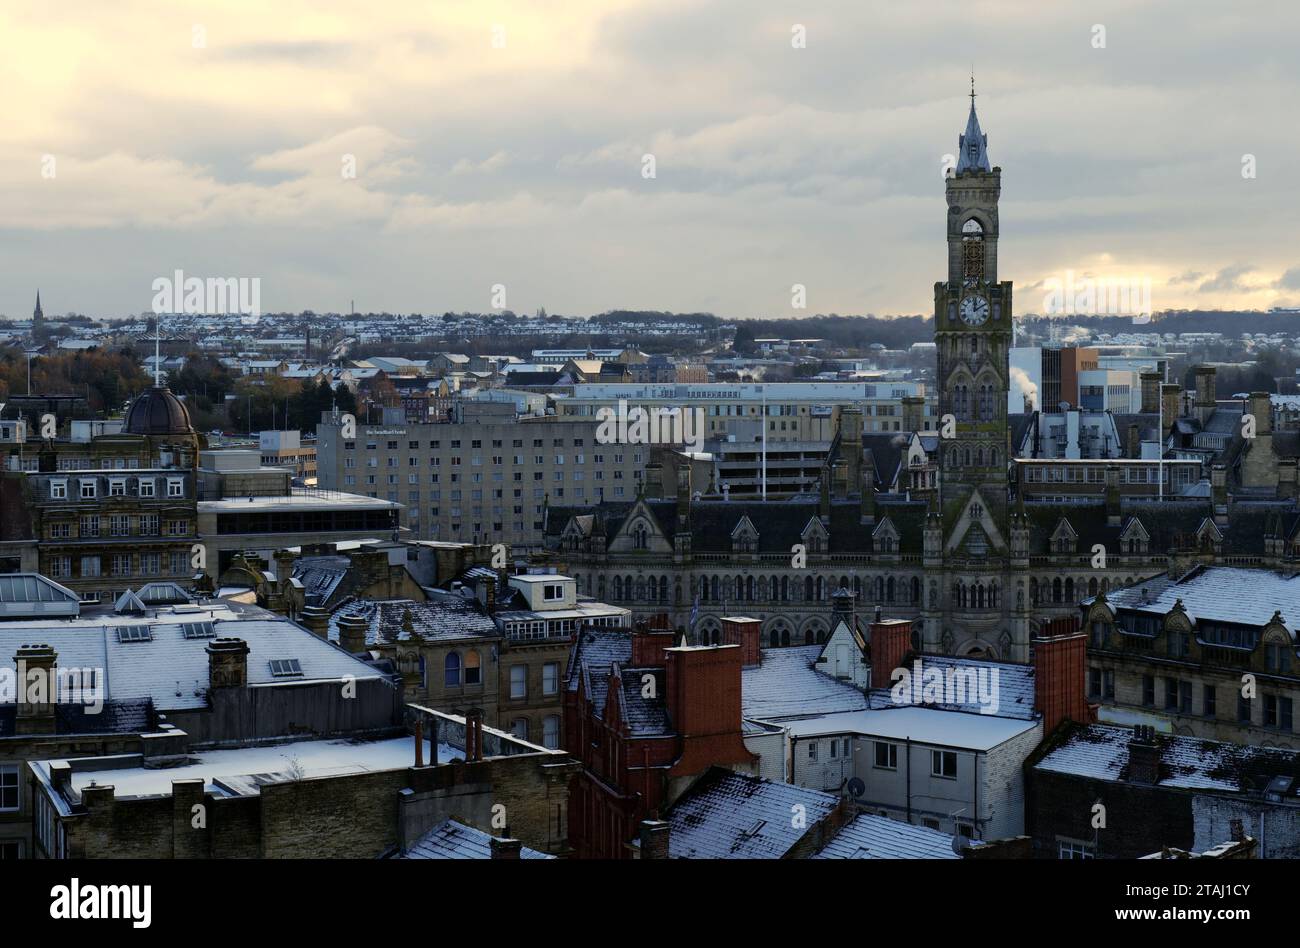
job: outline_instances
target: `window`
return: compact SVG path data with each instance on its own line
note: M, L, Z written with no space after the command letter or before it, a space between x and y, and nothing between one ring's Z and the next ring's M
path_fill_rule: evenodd
M1060 840L1059 845L1059 859L1091 859L1095 858L1094 848L1092 844L1070 840Z
M20 796L19 783L19 764L0 764L0 812L13 812L19 809Z
M546 584L543 588L543 597L545 601L558 601L564 598L562 584Z
M527 697L527 665L513 665L510 670L510 697L513 699L522 699Z
M874 766L882 769L897 770L897 744L877 741L874 745Z
M1251 708L1251 699L1242 695L1239 692L1237 706L1237 718L1239 723L1246 724L1250 724L1252 719Z
M125 478L111 478L109 482L109 496L114 497L118 497L125 496L126 492L125 488L126 486Z
M544 695L553 695L558 693L558 663L551 662L543 665L542 689Z
M67 480L54 480L50 482L51 486L51 495L52 499L67 499Z
M511 728L511 732L513 736L520 740L528 741L529 729L527 718L516 718L512 723Z
M811 741L808 745L808 759L811 761L815 761L818 759L817 742Z
M1155 706L1155 680L1153 676L1148 675L1144 675L1142 679L1142 702L1144 706Z
M467 653L464 666L464 680L466 685L477 685L482 683L481 672L481 659L477 650L472 650Z
M1284 730L1290 732L1293 728L1293 714L1292 699L1267 693L1264 697L1264 723L1266 727Z
M273 677L289 677L302 676L303 674L299 660L295 659L284 659L280 660L271 660L269 663L270 672Z
M181 625L182 634L185 639L205 639L215 637L215 629L213 623L207 621L195 623L185 623Z
M80 483L80 499L93 499L97 496L96 484L95 480L82 480Z
M1217 690L1215 686L1211 685L1205 685L1203 689L1203 715L1208 718L1213 718L1217 716Z
M560 745L560 716L552 715L543 719L543 735L542 742L543 746L549 749L558 749Z
M448 687L458 687L461 683L461 660L459 654L455 652L451 652L447 654L444 663L444 684Z
M149 626L141 625L134 626L119 626L116 630L118 641L123 644L130 643L147 642L152 641L152 631Z
M957 758L955 751L945 751L933 750L932 755L932 775L945 778L956 778Z
M101 575L101 564L99 556L83 556L81 559L81 568L80 573L83 578L92 577L97 577Z

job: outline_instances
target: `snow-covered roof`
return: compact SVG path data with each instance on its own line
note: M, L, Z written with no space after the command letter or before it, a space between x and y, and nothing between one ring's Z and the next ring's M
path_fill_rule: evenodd
M820 645L787 648L762 649L760 665L744 668L742 672L742 713L746 717L767 721L865 709L868 705L867 697L858 689L818 670L814 664L822 649Z
M491 859L491 835L451 819L439 823L419 839L405 852L394 857L400 859ZM525 847L520 847L520 859L554 859L554 856Z
M125 767L72 771L71 786L78 793L93 782L99 786L113 786L118 797L171 793L173 780L202 778L205 782L205 792L224 797L256 795L261 785L292 780L401 769L414 766L414 739L409 736L384 740L360 741L352 739L307 741L190 753L190 763L175 767ZM446 763L464 756L464 752L447 744L439 744L437 762ZM426 738L424 760L431 760L432 746ZM99 758L106 763L118 762L121 758Z
M1209 620L1261 626L1267 624L1275 613L1279 612L1292 630L1300 625L1300 577L1288 577L1267 570L1211 566L1193 570L1177 581L1170 581L1167 574L1140 581L1129 587L1113 590L1105 595L1112 609L1129 609L1165 616L1180 598L1189 619L1196 621Z
M854 817L813 859L955 859L960 858L952 847L953 837L940 831L872 814L864 813Z
M888 709L855 711L790 722L786 726L792 738L802 738L842 734L855 734L892 740L910 740L917 743L977 751L986 751L1037 727L1038 723L1020 719L942 710L930 707L902 706Z
M1031 665L991 661L961 657L924 654L919 657L922 674L928 669L936 669L947 678L953 672L974 670L978 676L995 675L998 689L996 708L986 713L1032 721L1036 716L1035 703L1035 668ZM939 709L980 713L981 709L976 695L968 695L969 699L963 703L930 703L925 706ZM878 689L870 692L870 703L873 708L897 707L890 689ZM907 669L914 677L916 669L914 665Z
M1160 743L1160 772L1157 786L1173 788L1246 792L1258 789L1274 776L1297 774L1297 756L1295 750L1215 742L1196 738L1161 734L1157 738ZM1103 725L1076 727L1061 743L1038 762L1033 769L1107 781L1128 780L1129 744L1133 736L1133 729Z
M209 657L205 648L217 637L241 638L248 646L247 679L250 686L268 685L286 680L271 674L270 661L297 659L303 672L291 681L339 680L347 676L360 680L383 677L379 671L288 620L276 617L238 620L227 610L178 612L160 609L155 616L101 616L61 621L0 623L0 669L15 669L13 657L19 645L30 643L48 644L57 652L59 669L102 669L103 699L114 701L152 699L158 711L204 708L209 681ZM212 635L187 637L182 627L212 623ZM150 636L141 640L119 634L118 628L147 628Z
M668 815L670 858L720 859L774 859L783 857L803 836L836 807L839 798L831 794L749 776L714 767L697 781L673 806ZM804 807L802 822L792 819L798 805Z

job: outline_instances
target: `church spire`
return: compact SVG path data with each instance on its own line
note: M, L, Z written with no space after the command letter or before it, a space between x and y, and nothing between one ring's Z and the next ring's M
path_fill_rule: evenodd
M39 324L43 319L43 313L40 300L39 288L36 295L36 303L33 315L33 319L34 323Z
M987 155L987 135L982 133L975 107L975 93L973 72L972 71L970 96L971 104L965 133L959 136L959 156L956 171L959 173L973 170L986 172L991 170Z

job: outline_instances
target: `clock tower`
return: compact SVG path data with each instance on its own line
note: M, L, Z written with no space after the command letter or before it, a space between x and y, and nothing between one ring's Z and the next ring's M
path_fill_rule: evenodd
M959 138L959 155L955 169L946 177L948 266L947 281L935 283L935 333L942 440L940 450L940 500L945 532L945 552L951 553L960 545L970 553L994 557L1006 553L1009 438L1007 415L1009 380L1009 350L1012 339L1012 284L998 281L1000 168L989 166L986 135L982 133L976 113L972 81L971 104L966 131ZM970 520L979 525L979 531L970 531Z
M1022 519L1008 510L1010 439L1008 424L1009 352L1012 340L1012 284L998 280L1000 168L989 166L986 137L977 119L972 79L971 106L955 169L946 177L948 266L947 280L935 284L935 332L940 430L939 453L940 491L927 522L926 567L929 596L922 618L924 649L943 653L1024 661L1028 658L1028 631L1022 578L1016 571L1024 557Z

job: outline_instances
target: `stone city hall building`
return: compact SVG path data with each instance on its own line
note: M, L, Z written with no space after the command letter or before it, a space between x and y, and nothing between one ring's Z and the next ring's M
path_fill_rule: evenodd
M661 457L676 470L666 480L649 464L642 494L626 503L547 507L546 544L555 568L576 578L580 592L646 616L662 613L700 640L716 641L722 617L740 610L761 620L765 647L823 642L832 628L832 595L847 587L862 607L876 605L882 616L912 619L918 647L928 652L1026 662L1040 622L1076 611L1081 600L1167 571L1172 550L1206 563L1242 561L1265 566L1265 519L1295 508L1294 476L1262 483L1257 470L1278 459L1266 416L1258 424L1265 436L1244 444L1240 433L1207 442L1220 417L1240 419L1246 406L1213 401L1213 374L1199 373L1198 416L1160 411L1159 398L1180 405L1178 386L1151 386L1141 414L1126 416L1166 452L1203 451L1201 483L1176 484L1167 465L1133 456L1086 463L1102 467L1097 479L1062 471L1058 490L1046 497L1021 488L1021 462L1010 450L1031 415L1008 415L1008 352L1012 339L1012 284L998 279L1000 168L990 166L973 101L955 172L946 181L947 279L934 285L939 415L954 422L937 444L940 487L923 500L890 487L897 479L864 444L862 418L845 408L815 495L769 503L700 499L690 464L668 452ZM1148 477L1164 478L1168 485L1152 495Z

